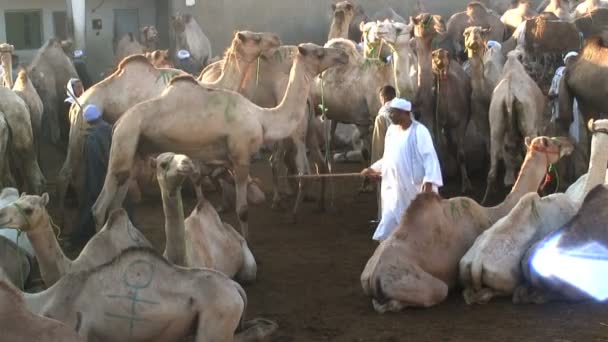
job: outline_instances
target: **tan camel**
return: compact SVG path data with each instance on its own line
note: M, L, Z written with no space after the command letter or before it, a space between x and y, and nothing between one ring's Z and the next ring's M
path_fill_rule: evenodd
M490 129L488 115L490 104L492 98L493 90L500 79L504 63L504 59L502 53L498 53L492 49L487 48L488 30L478 26L473 26L466 29L463 34L470 64L470 72L472 93L471 94L471 120L486 146L486 154L490 153Z
M10 89L13 87L12 60L12 54L14 51L14 46L3 42L0 46L0 61L3 73L2 79L0 84Z
M63 134L64 138L67 140L69 128L69 122L63 111L66 85L71 78L78 78L78 75L70 59L65 53L60 41L56 39L49 39L38 51L32 62L27 69L28 75L41 98L45 112L42 119L44 129L43 136L48 137L52 143L58 143Z
M155 160L157 178L161 187L165 219L166 243L164 255L173 263L190 267L203 267L217 270L231 277L243 282L251 282L255 280L257 271L257 266L254 258L246 242L232 226L222 222L219 216L211 204L202 197L190 216L184 220L184 214L181 193L182 182L196 170L192 161L186 155L178 155L170 152L159 155Z
M260 108L239 94L229 91L202 87L194 78L186 76L175 77L160 97L139 104L131 108L115 126L108 171L103 189L93 208L94 216L97 226L104 222L108 211L121 205L126 194L127 181L131 176L131 169L140 141L155 144L142 144L140 150L160 151L167 150L190 153L192 157L208 160L231 160L236 177L237 199L236 207L242 235L247 238L248 218L246 195L250 156L258 150L264 141L276 141L288 137L298 126L303 117L307 99L303 94L307 94L314 77L331 66L348 63L348 55L341 50L321 47L313 44L300 44L290 75L290 82L284 97L279 106L272 109Z
M133 226L124 210L118 210L113 212L103 229L87 243L78 257L72 261L64 254L54 233L50 216L46 208L50 197L46 193L41 196L29 196L23 195L9 206L0 209L0 227L18 229L25 232L33 247L40 267L40 273L46 285L50 286L57 282L63 275L83 270L88 270L109 261L122 251L133 246L151 246L146 238Z
M145 53L146 58L157 68L174 68L174 65L172 61L168 50L153 50L155 51Z
M35 145L36 147L36 151L39 151L40 136L42 131L42 119L44 107L41 98L30 80L26 69L22 68L19 71L16 81L12 89L20 97L21 97L28 107Z
M82 107L91 104L97 105L103 113L104 119L110 123L114 123L130 108L136 104L155 97L161 94L172 77L179 75L186 75L183 71L175 69L155 69L143 55L136 55L123 60L116 71L107 78L88 89L80 96L79 101ZM225 64L221 72L221 77L205 85L216 87L232 87L242 81L242 69L255 62L258 55L265 53L271 53L281 43L276 35L269 33L258 33L247 31L240 31L235 34L231 47L226 52L229 62ZM58 205L61 211L64 207L65 196L70 185L75 189L77 195L82 193L81 187L83 183L82 152L84 141L84 135L87 125L83 119L81 106L73 105L70 112L71 128L67 157L59 173L57 183ZM139 91L127 91L135 88ZM117 97L116 93L124 95Z
M30 191L36 193L42 192L46 182L37 160L30 116L26 103L13 91L4 87L0 87L0 113L2 113L9 129L8 141L9 143L8 150L10 154L11 166L16 171L12 174L18 177L17 178L21 188L26 188ZM5 168L5 177L11 180L10 172Z
M517 49L509 52L504 68L502 78L494 90L489 112L490 132L490 169L488 173L486 193L484 197L484 203L495 190L498 170L498 163L503 159L505 167L504 185L509 186L515 183L515 172L521 160L521 148L518 136L529 136L534 137L540 134L543 127L544 112L547 100L541 90L533 79L529 76L521 62L524 54L522 50Z
M524 21L529 18L536 16L538 13L531 8L530 0L519 0L517 7L508 10L504 13L500 19L507 27L511 33Z
M509 212L525 193L537 190L545 175L547 167L572 151L573 146L567 139L538 137L531 141L527 137L528 152L517 182L508 196L500 205L490 208L481 206L472 199L465 197L445 199L434 193L421 193L414 199L402 218L400 225L390 237L381 243L367 263L361 277L364 294L370 297L377 312L398 311L406 307L429 307L440 303L446 298L449 289L457 285L459 261L473 243L477 236Z
M472 1L467 6L465 11L457 13L451 16L447 23L447 27L446 38L450 40L452 44L452 48L447 50L459 57L466 49L463 34L468 27L477 26L488 28L488 39L501 42L507 38L507 30L505 26L495 14L489 12L487 8L481 3L476 1Z
M343 38L348 39L348 31L351 24L353 20L356 15L356 9L354 5L347 0L345 1L341 1L332 5L332 10L333 14L329 32L328 37L328 41L335 38Z
M22 294L13 287L0 280L0 328L2 331L2 339L6 341L25 341L64 342L84 342L85 340L78 335L76 331L60 322L31 312L27 307ZM1 275L4 270L0 269L0 279L4 279L6 275Z
M176 16L171 16L170 23L175 35L176 51L183 49L189 51L190 55L197 66L198 70L202 70L209 62L212 57L212 53L210 41L204 33L199 25L193 17L189 14L179 14Z
M138 54L144 54L147 52L155 52L158 41L158 32L154 26L145 26L140 29L141 44L136 38L132 32L126 34L118 40L116 47L115 60L115 65L117 65L125 58L131 55Z
M459 64L455 60L451 60L448 51L443 49L439 49L432 52L432 65L435 78L435 93L437 106L436 111L437 132L444 132L445 141L445 145L452 156L456 156L457 162L460 168L461 182L461 189L462 193L472 189L472 185L468 177L465 156L465 147L464 142L470 117L471 84L470 79ZM443 144L443 139L438 139Z
M18 288L23 289L25 286L31 270L30 258L34 257L33 249L27 237L14 230L6 229L0 229L0 270L5 271L5 278ZM0 208L7 206L19 198L18 190L14 188L3 188L0 194Z
M588 175L583 176L564 193L558 193L540 198L537 193L531 193L524 196L507 216L501 219L477 238L474 244L460 261L460 280L465 289L463 293L466 303L485 303L495 296L511 295L522 282L520 262L530 246L566 223L575 215L588 192L606 180L606 165L608 161L608 154L604 153L608 147L608 120L600 120L595 122L590 122L590 129L593 134L592 143L592 154Z
M263 341L279 327L273 322L261 319L245 321L247 298L245 291L238 284L219 272L207 269L192 269L172 265L152 249L143 247L131 247L107 263L90 270L67 275L47 290L34 294L24 293L23 297L28 310L35 314L56 319L88 341L142 342L147 341L180 341L194 331L194 342L218 341Z

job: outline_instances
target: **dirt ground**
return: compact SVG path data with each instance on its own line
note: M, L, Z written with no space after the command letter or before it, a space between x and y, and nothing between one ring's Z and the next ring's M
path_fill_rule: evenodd
M430 309L412 309L396 314L379 315L373 310L370 300L363 295L359 280L360 273L377 244L370 239L374 229L368 222L376 216L375 194L357 194L359 179L340 179L335 181L334 207L326 213L318 213L315 203L303 203L297 223L293 224L287 211L273 211L268 203L250 209L250 246L258 262L258 278L254 285L245 286L249 299L248 318L262 317L276 321L281 327L272 340L280 342L313 341L451 341L455 342L478 341L608 342L608 306L594 303L561 303L515 306L507 298L479 306L467 306L456 289L445 303ZM160 251L164 249L164 221L161 201L160 197L150 199L139 205L135 213L135 223ZM270 199L270 172L267 162L257 162L251 173L262 179L265 191ZM347 172L360 170L359 164L337 166L336 172ZM223 215L230 223L235 224L235 214ZM187 213L194 204L193 199L185 200ZM480 195L483 190L483 184L476 184ZM446 197L455 186L447 186Z

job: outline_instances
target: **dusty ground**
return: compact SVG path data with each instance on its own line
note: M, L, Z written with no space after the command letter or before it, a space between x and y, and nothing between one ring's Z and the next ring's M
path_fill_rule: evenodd
M282 342L303 341L515 341L595 342L608 341L608 306L592 303L514 306L508 299L498 300L483 306L466 306L458 290L454 291L448 301L434 308L423 310L408 310L398 314L380 315L373 311L370 300L363 296L359 281L360 273L376 245L371 239L373 230L368 223L376 214L374 194L355 195L360 181L342 179L336 182L335 209L323 214L317 213L315 203L304 203L297 224L292 224L289 213L272 211L268 203L250 210L250 245L259 263L258 281L253 285L245 287L249 298L248 317L260 316L275 320L281 328L273 340ZM138 207L136 213L136 224L161 251L164 246L164 222L160 198L147 201ZM266 192L270 191L269 169L266 163L256 163L253 174L262 178ZM337 171L354 171L359 169L359 165L341 165ZM235 224L235 215L227 215L225 219ZM188 212L193 204L192 200L186 200Z

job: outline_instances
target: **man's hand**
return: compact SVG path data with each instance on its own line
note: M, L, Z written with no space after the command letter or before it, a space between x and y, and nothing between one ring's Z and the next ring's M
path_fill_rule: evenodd
M429 182L427 182L422 185L422 192L427 192L425 193L433 192L433 184Z
M362 175L371 179L375 181L377 181L381 179L381 174L371 168L367 168L361 171L361 175Z

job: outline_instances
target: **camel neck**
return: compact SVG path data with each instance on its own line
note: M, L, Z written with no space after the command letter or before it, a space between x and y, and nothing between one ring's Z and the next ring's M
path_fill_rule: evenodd
M204 84L207 86L237 91L241 85L242 75L245 75L251 66L255 64L256 58L252 61L245 61L237 57L236 53L233 52L228 54L223 70L219 78L213 82Z
M62 275L68 273L71 267L72 261L67 258L60 247L52 228L49 216L45 213L46 217L41 222L40 226L36 227L31 227L32 229L26 233L35 252L39 264L41 276L48 287L60 279Z
M596 186L604 183L606 174L606 166L608 162L608 155L606 152L606 146L608 146L608 134L601 132L596 132L592 137L591 150L588 174L585 184L583 194L586 194Z
M471 77L471 83L472 89L476 92L485 90L485 86L484 83L485 79L484 74L484 66L482 58L482 54L480 51L476 51L469 59L470 63Z
M165 221L166 245L164 255L170 262L181 266L185 266L186 255L185 234L185 228L183 206L181 191L181 185L172 196L165 187L161 185L161 192Z
M299 57L295 57L293 65L290 74L289 82L284 96L281 102L277 107L270 109L265 109L259 108L257 112L259 122L262 124L265 141L275 141L286 138L294 131L306 113L306 104L308 99L309 89L311 83L315 75L309 71Z
M415 95L416 84L414 84L415 80L409 76L412 65L410 57L411 50L410 50L408 41L407 46L403 44L399 44L391 45L394 67L394 73L393 77L398 96L406 98L413 99Z
M332 39L341 38L348 39L348 31L350 23L345 20L344 18L340 20L338 18L337 20L335 16L334 17L331 24L330 29L328 36L328 41Z
M528 151L528 152L520 170L519 176L514 185L511 192L507 196L503 202L495 207L489 208L489 217L492 223L492 224L509 213L512 209L519 201L521 197L530 192L537 192L540 185L545 177L549 164L547 152L533 151Z
M3 72L2 80L5 87L11 89L13 88L12 69L12 62L10 57L6 58L5 57L3 52L1 57L0 55L1 61L2 59L1 65ZM3 85L1 84L0 84L1 87Z
M432 72L432 44L433 36L429 37L416 37L418 53L418 80L419 88L426 89L430 90L432 86L432 81L433 77Z

